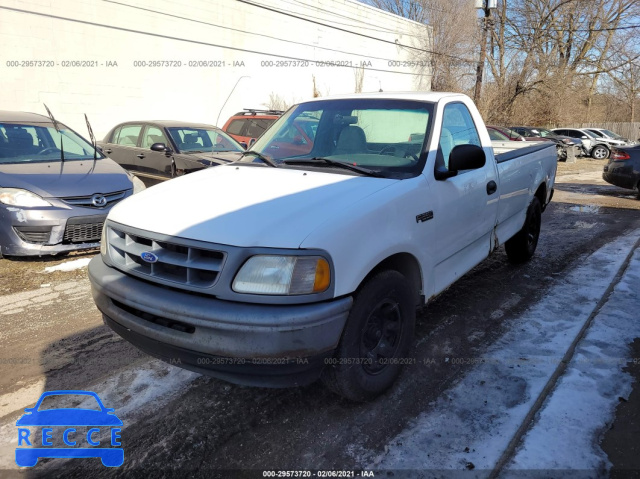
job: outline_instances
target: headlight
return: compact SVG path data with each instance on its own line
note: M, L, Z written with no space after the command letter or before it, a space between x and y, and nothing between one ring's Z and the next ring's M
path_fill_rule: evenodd
M291 295L319 293L327 290L330 284L330 267L326 259L318 256L287 256L257 255L250 258L240 269L233 282L233 291L241 293L283 295Z
M22 207L44 207L51 206L51 203L50 203L39 196L27 190L12 188L0 188L0 202L6 205Z
M103 258L106 257L108 248L107 241L107 228L106 224L104 225L103 225L100 243L100 253Z
M133 185L133 193L134 195L146 189L145 185L139 178L132 174L128 172L127 173Z

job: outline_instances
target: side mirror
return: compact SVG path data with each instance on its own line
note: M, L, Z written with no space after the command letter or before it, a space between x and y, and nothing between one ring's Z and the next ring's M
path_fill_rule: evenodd
M585 135L581 136L581 139L589 139L589 137Z
M251 138L248 146L250 147L256 142L256 138Z
M158 152L164 152L168 157L173 151L163 143L159 142L160 143L155 143L151 145L150 149L153 151Z
M457 145L450 151L448 169L441 168L436 168L435 173L435 179L441 181L451 177L456 176L459 170L465 170L482 168L486 162L486 156L484 151L480 146L467 144L465 145Z
M239 142L240 146L244 149L246 150L248 147L247 143L245 142Z
M458 145L454 147L450 153L448 170L456 172L460 170L465 170L482 168L486 162L486 156L484 151L480 146L467 144L465 145Z

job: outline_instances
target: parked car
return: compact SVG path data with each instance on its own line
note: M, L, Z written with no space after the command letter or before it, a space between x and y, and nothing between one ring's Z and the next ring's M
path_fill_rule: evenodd
M25 256L57 254L98 247L104 220L113 206L122 200L143 189L144 185L111 160L107 158L82 137L62 123L55 124L47 117L39 114L7 111L0 111L0 256Z
M612 149L608 164L604 166L603 179L612 185L635 190L640 200L640 145L635 145L624 147L617 147Z
M251 146L251 143L261 136L283 113L283 111L277 110L261 110L247 109L231 116L224 125L222 129L239 142Z
M565 161L567 157L567 149L574 149L574 155L579 156L583 154L582 140L566 136L558 135L547 128L535 127L515 126L510 128L527 139L544 139L552 141L557 145L559 161Z
M561 135L582 140L585 153L595 159L607 159L610 153L610 146L594 134L585 129L571 128L558 128L550 130L555 133Z
M173 121L133 121L118 124L106 135L103 141L98 143L102 151L124 168L149 182L162 181L213 166L224 164L238 159L245 150L240 144L220 129L211 125Z
M186 368L242 384L281 387L307 384L321 377L329 388L352 400L368 400L380 394L393 384L411 351L416 307L427 303L504 243L509 261L521 263L533 257L538 241L542 213L552 198L557 165L555 146L550 142L529 145L524 142L510 142L515 147L496 156L479 111L468 96L449 93L376 93L324 98L298 104L281 117L238 162L154 187L111 212L101 253L90 262L89 273L94 299L108 326L125 339L150 354ZM270 148L298 119L318 118L312 149L304 155Z
M526 141L526 138L519 134L514 131L507 128L495 126L487 126L486 128L490 131L498 132L501 135L494 135L496 139L501 138L499 139L505 138L510 141Z
M618 135L605 129L595 128L586 128L586 130L593 134L601 140L605 142L609 145L613 147L629 145L628 139L625 139Z

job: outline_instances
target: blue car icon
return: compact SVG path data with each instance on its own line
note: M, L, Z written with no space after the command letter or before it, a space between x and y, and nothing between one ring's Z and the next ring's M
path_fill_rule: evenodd
M124 424L114 413L114 409L105 407L96 393L88 391L72 390L57 390L43 393L34 407L25 409L25 414L19 418L15 425L18 426L18 448L16 448L16 462L18 466L25 467L35 466L39 458L88 458L99 457L105 467L118 467L124 463L124 452L122 448L88 447L74 447L77 441L70 439L76 432L75 426L80 427L101 426L111 428L111 446L120 446L119 439L120 426ZM60 395L89 396L95 398L101 410L77 408L58 408L39 411L39 409L44 399L49 396L62 396ZM19 447L24 444L31 446L30 431L24 426L47 427L42 429L42 447ZM51 440L52 427L59 426L67 427L63 433L64 443L71 447L47 447L52 445ZM100 446L99 441L94 440L94 435L100 432L100 428L93 428L88 430L86 437L88 443L93 446Z

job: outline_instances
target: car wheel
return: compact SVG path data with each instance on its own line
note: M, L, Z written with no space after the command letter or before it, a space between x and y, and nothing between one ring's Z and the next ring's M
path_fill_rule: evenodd
M405 276L396 271L383 271L370 279L358 290L335 356L335 364L330 365L323 371L322 380L327 387L336 393L352 401L365 401L373 399L385 391L394 383L407 359L413 339L416 309L416 295L412 286Z
M541 215L542 211L540 201L534 196L527 210L525 222L521 230L504 244L507 256L510 262L515 263L522 263L527 261L534 255L537 245L539 237L541 222Z
M591 154L592 158L595 159L604 159L608 158L609 154L609 149L601 145L597 145L592 149Z

